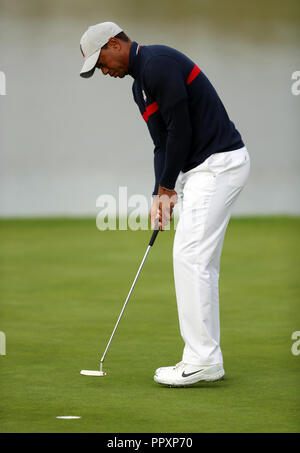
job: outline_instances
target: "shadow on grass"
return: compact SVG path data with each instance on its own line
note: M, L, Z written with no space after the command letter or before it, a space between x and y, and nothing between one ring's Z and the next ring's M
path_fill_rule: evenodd
M232 381L231 379L226 378L218 381L212 382L204 382L206 381L196 383L188 386L180 387L172 387L167 385L161 384L154 384L157 388L171 390L171 389L182 390L192 390L211 389L209 390L223 389L230 386Z
M169 390L173 389L182 390L196 390L207 389L212 390L223 389L231 386L232 382L231 378L226 378L221 380L213 382L200 382L193 384L189 386L181 387L171 387L167 385L162 384L158 384L154 382L149 385L149 382L145 383L145 381L135 382L136 383L123 382L122 387L123 389L127 387L129 389L145 388L153 390ZM114 381L100 377L89 377L88 379L84 379L84 385L90 389L92 388L100 391L103 390L118 390L120 385Z

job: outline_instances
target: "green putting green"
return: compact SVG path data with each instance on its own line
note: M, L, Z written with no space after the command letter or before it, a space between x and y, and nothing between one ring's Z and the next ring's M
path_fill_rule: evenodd
M229 225L222 255L220 285L221 337L226 378L218 383L200 383L188 388L173 389L154 384L153 373L157 367L175 364L180 361L183 344L179 334L172 270L172 249L173 231L160 233L145 265L106 358L104 366L107 377L86 377L79 374L81 369L96 369L147 246L150 236L150 231L98 231L93 219L55 219L1 220L0 264L1 268L0 299L0 330L6 334L6 355L0 355L0 377L1 399L0 432L154 432L158 433L237 432L298 432L300 427L300 357L292 354L292 333L300 330L299 287L299 218L271 217L232 219ZM80 416L80 419L62 420L56 416Z

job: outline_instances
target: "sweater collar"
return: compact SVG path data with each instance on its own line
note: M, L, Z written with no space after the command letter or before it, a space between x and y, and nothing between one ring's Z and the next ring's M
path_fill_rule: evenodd
M131 46L130 50L129 59L129 69L128 73L135 79L139 76L140 70L140 51L141 47L138 43L134 41Z

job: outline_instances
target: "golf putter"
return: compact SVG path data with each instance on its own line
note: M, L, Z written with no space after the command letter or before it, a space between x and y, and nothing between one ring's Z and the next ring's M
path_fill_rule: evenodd
M146 251L136 275L129 292L122 309L109 340L106 347L100 362L100 370L80 370L80 374L88 376L104 376L107 374L103 370L103 363L105 359L108 350L117 328L124 312L127 304L135 286L137 280L145 262L150 250L154 243L156 238L159 231L158 221L157 221Z

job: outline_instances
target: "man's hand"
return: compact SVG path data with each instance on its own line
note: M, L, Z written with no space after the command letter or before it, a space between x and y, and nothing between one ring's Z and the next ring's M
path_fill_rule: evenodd
M176 191L172 189L168 189L163 187L159 185L158 194L157 198L156 203L158 203L158 213L159 225L159 229L162 230L171 219L172 221L172 215L173 209L178 200Z
M156 225L157 220L159 220L159 229L162 230L169 221L172 220L172 215L173 209L177 201L177 195L176 191L159 186L158 195L154 195L151 210L149 214L151 219L151 228L154 229Z
M156 222L159 218L159 206L158 195L154 195L153 198L152 206L149 215L150 215L151 223L151 229L155 230Z

